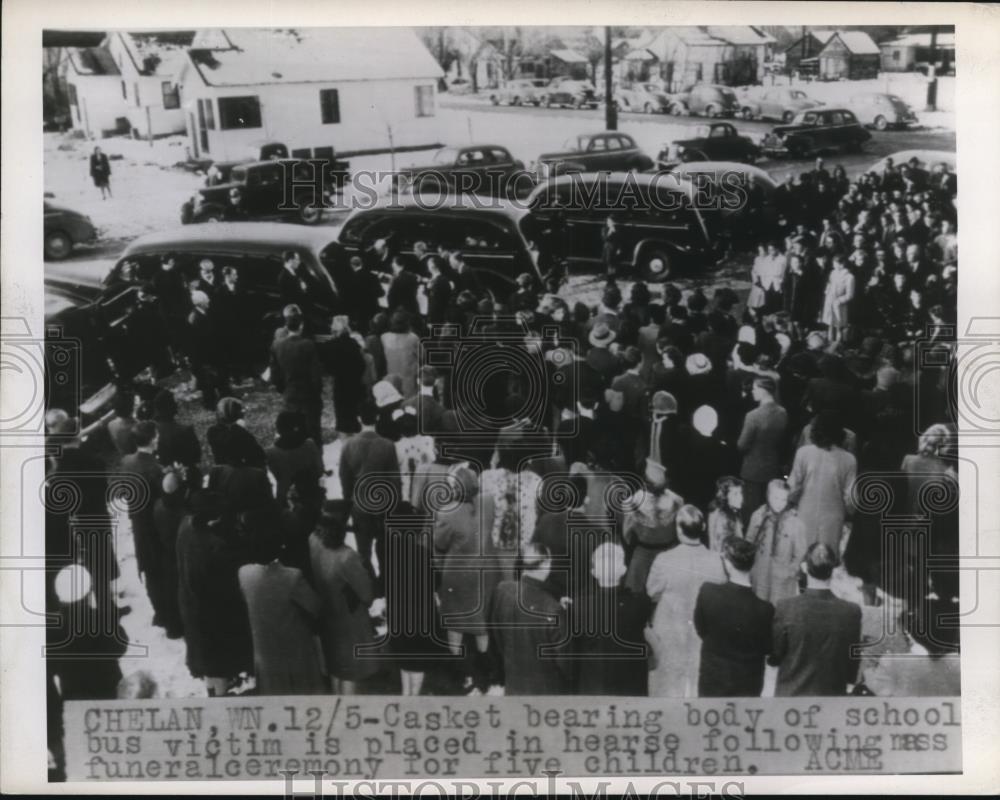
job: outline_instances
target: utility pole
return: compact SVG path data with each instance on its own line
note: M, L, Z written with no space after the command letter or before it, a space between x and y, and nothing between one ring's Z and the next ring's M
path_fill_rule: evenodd
M617 110L614 99L612 71L612 60L611 27L606 25L605 30L604 65L605 103L606 129L610 131L617 130Z

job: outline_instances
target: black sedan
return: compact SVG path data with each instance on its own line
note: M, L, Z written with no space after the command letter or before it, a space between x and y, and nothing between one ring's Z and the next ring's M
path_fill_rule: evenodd
M659 153L658 162L661 167L668 169L676 164L698 161L726 161L746 163L752 163L760 156L760 147L749 137L740 135L734 126L726 121L697 127L697 137L672 142Z
M796 115L791 124L776 127L763 139L763 152L773 156L790 156L796 158L805 158L821 152L832 151L859 152L872 137L849 109L827 107L805 110Z
M444 147L435 152L430 164L413 167L399 172L394 179L398 191L410 191L417 194L426 192L486 195L504 197L516 192L516 180L522 178L528 182L522 191L525 195L532 189L523 162L514 158L506 148L498 145L482 144L457 147Z

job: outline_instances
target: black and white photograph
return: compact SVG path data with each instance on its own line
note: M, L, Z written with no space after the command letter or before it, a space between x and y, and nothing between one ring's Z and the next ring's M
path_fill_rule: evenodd
M958 239L977 197L957 177L978 155L959 147L958 87L970 83L957 25L898 12L870 25L846 3L820 23L786 24L708 4L722 24L651 24L620 10L618 24L506 24L250 25L233 12L219 25L68 26L50 18L18 80L41 82L37 177L45 205L39 252L15 255L36 276L45 314L33 328L4 306L4 381L10 342L34 334L45 372L38 408L19 419L4 409L4 449L34 431L39 452L4 473L5 506L38 504L38 525L18 537L45 598L22 612L44 628L44 657L35 658L49 783L268 779L279 794L288 774L315 769L342 780L571 776L959 774L970 768L962 699L970 689L965 624L996 625L965 556L997 556L972 544L966 509L989 501L990 471L975 467L966 394L996 426L998 351L974 378L959 297L979 280L971 264L959 278ZM997 126L985 106L962 126ZM987 505L972 520L996 527Z

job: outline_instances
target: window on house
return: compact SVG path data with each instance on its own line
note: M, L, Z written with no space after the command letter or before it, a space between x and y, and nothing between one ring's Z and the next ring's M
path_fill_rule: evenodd
M324 89L320 91L321 118L323 124L336 124L341 122L339 103L339 93L337 89Z
M900 52L898 51L892 51L892 59L895 63L900 61Z
M133 84L133 88L135 101L135 106L140 108L140 101L139 86L137 82Z
M128 97L127 89L127 85L125 81L121 82L122 95L123 99L127 101Z
M72 106L78 106L78 101L77 90L75 84L69 83L67 86L69 102Z
M166 109L176 109L180 108L180 98L179 85L173 83L169 81L163 81L162 86L163 107Z
M219 126L221 130L258 128L262 127L260 103L258 96L245 96L243 97L233 97L219 98Z
M431 85L414 87L416 110L416 117L427 117L434 116L434 87Z

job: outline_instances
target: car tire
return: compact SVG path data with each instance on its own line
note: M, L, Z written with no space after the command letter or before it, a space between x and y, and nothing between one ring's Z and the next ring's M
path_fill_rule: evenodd
M875 118L874 122L874 126L877 130L881 131L885 131L889 126L888 121L884 115L880 115Z
M642 250L635 264L637 273L642 280L651 283L661 283L670 279L675 271L675 255L664 247L653 245Z
M511 101L511 105L514 106L519 106L521 105L521 101L520 97L516 96L514 96Z
M224 220L223 219L221 213L217 211L212 211L204 215L201 221L207 223L218 223Z
M791 111L786 111L781 115L782 122L786 124L791 123L794 118L794 113Z
M46 232L44 236L44 254L46 260L61 260L67 258L72 251L73 246L73 242L71 237L63 231L59 230Z
M573 108L578 110L583 108L586 102L581 98L576 98L573 104Z
M299 211L299 218L301 222L307 225L316 225L322 218L323 208L313 203L307 203L302 206Z
M547 109L551 107L551 100L548 96L544 96L540 102L542 107Z
M754 115L752 109L749 107L745 107L741 110L740 114L743 120L749 121L753 119Z
M651 103L648 102L644 104L643 109L644 113L648 115L653 113L654 109Z
M499 105L499 100L498 96L494 95L491 95L489 99L492 105L497 106Z
M716 113L714 104L708 104L704 109L703 115L709 118L712 118L716 116Z

